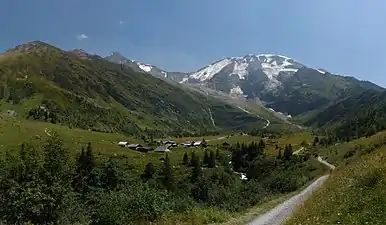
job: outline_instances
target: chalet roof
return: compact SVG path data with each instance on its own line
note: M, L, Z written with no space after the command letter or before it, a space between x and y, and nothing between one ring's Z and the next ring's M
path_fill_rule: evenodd
M168 146L160 146L158 147L153 151L158 152L170 152L170 149L169 151Z
M132 148L141 147L141 145L139 144L131 144L127 145L128 148Z
M197 146L202 144L202 141L197 141L192 144L195 146Z

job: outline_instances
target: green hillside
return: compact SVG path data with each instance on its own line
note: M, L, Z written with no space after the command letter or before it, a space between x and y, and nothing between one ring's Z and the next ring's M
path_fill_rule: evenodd
M385 93L372 90L368 90L368 91L351 96L328 107L324 110L311 116L305 123L309 126L313 126L319 128L324 128L331 131L337 137L342 140L353 139L365 136L370 136L386 128L386 97Z
M42 42L32 42L17 47L0 56L0 88L1 108L4 112L8 110L13 110L21 116L26 118L64 124L85 129L107 132L122 132L128 134L146 134L154 136L172 135L185 136L203 134L235 129L240 130L264 126L264 121L217 100L205 97L197 93L188 91L146 74L135 72L127 67L112 63L94 55L88 55L84 52L80 55L73 52L66 52ZM213 127L212 116L216 126Z
M262 99L267 102L267 107L273 108L279 112L286 112L293 116L298 116L298 115L329 106L331 103L367 90L371 90L380 91L384 89L372 83L365 81L360 81L352 77L346 77L327 73L323 74L313 69L307 68L301 68L292 76L287 77L283 76L283 85L280 91L273 93L266 92Z
M329 156L328 160L339 164L337 171L332 174L329 180L325 183L324 188L319 189L291 218L286 225L314 225L321 224L325 225L336 224L345 224L356 225L363 224L382 225L386 223L386 215L385 211L386 205L386 163L385 165L386 152L385 143L386 133L384 132L369 138L364 138L356 140L348 144L344 144L327 149L321 153L325 156Z

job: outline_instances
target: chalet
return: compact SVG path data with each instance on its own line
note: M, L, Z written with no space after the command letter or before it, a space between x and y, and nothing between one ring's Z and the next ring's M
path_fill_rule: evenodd
M129 144L125 146L128 148L133 149L137 149L139 147L144 147L142 145L138 144Z
M125 147L130 143L126 142L120 142L119 141L118 146Z
M167 144L171 144L172 145L176 144L176 142L169 140L170 141L166 141L162 143L166 145Z
M191 142L188 142L184 143L179 144L184 147L191 147L192 145L192 143Z
M137 147L136 150L140 152L148 152L153 151L153 148L149 147Z
M164 146L160 146L155 149L154 152L170 152L169 148L168 147L170 146L165 145Z
M192 145L196 147L199 146L203 145L202 144L202 141L197 141L192 144Z

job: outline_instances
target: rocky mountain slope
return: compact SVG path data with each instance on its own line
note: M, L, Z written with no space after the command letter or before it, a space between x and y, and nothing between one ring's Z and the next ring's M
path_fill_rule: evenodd
M187 73L178 73L168 72L160 69L155 66L142 63L127 59L116 52L105 58L112 62L123 64L128 66L164 79L167 78L177 82L195 87L203 87L222 92L235 98L251 99L261 101L266 108L270 108L277 112L282 112L292 116L296 116L313 111L322 109L329 106L332 102L360 93L367 90L373 90L382 91L382 88L368 81L360 81L352 77L341 76L332 74L322 69L316 69L310 68L292 58L280 55L268 54L249 54L243 57L231 57L220 60L209 65L195 72Z
M249 99L258 98L269 108L273 108L275 111L284 112L294 116L326 106L332 101L350 95L354 92L360 92L369 89L382 90L378 86L369 82L360 81L351 77L345 77L331 74L323 70L310 68L286 56L268 54L256 55L250 54L243 57L235 57L222 59L195 72L190 74L187 78L183 79L182 83L199 84L204 85L213 89L222 91L231 95L242 96Z
M21 109L19 115L38 120L44 120L48 122L65 124L75 127L107 132L121 132L132 134L151 133L155 136L168 135L198 135L203 133L247 129L247 127L263 127L266 121L245 112L238 108L199 93L190 91L156 78L137 71L125 66L112 63L98 56L89 54L81 50L67 52L53 46L40 42L30 42L10 50L0 56L0 96L2 108L12 109L16 108Z
M161 69L153 65L133 60L130 60L126 58L119 53L118 52L114 52L104 58L107 60L114 63L121 64L125 65L137 71L142 72L148 73L156 77L161 78L167 78L177 82L182 82L183 78L187 77L187 73L177 72L168 72Z

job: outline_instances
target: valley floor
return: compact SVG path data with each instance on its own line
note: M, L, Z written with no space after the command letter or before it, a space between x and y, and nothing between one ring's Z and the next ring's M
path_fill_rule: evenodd
M163 160L164 154L156 153L144 153L117 146L118 142L125 141L147 145L144 140L134 137L127 137L120 134L95 132L72 128L55 124L20 119L4 118L0 122L0 159L4 159L5 153L19 154L21 143L36 143L39 147L46 140L51 138L58 134L63 143L65 148L69 150L70 158L69 166L73 167L73 160L80 155L82 147L86 147L87 143L91 143L100 167L99 171L104 171L103 166L108 165L106 160L110 158L123 159L121 166L128 167L130 179L139 179L145 168L149 163L153 164L157 173L157 177L162 176ZM185 153L190 156L193 151L203 160L205 151L214 151L216 146L226 142L230 144L259 142L262 137L256 136L233 134L234 135L224 134L219 136L177 138L173 140L178 142L206 140L210 147L205 148L174 148L168 155L174 178L181 181L190 183L185 179L190 177L192 167L182 164L182 160ZM190 209L181 213L177 213L171 210L154 222L160 224L206 224L216 222L225 222L235 215L247 211L246 207L235 210L229 210L196 202L189 206ZM280 137L269 139L264 139L266 144L264 151L271 159L275 159L278 153L277 147L283 147L291 143L294 149L301 149L301 143L311 143L312 137L310 133L304 132L293 135L284 135ZM213 169L202 166L203 173L215 173L220 182L235 182L235 187L255 188L254 182L249 187L235 174L223 171L229 165L227 160L225 166L220 164L222 160L216 160L219 168ZM302 170L307 171L307 178L298 176L295 172L291 176L302 184L317 176L320 172L317 165L301 164ZM260 200L256 199L254 205L267 204L268 199L274 200L285 195L271 194L264 189L264 197L258 190L255 194ZM105 199L110 204L118 200L106 195ZM223 154L228 157L232 154L224 149ZM223 175L229 176L228 180L221 181ZM213 186L217 188L223 188L228 186ZM242 195L242 190L234 190ZM285 176L276 179L288 179ZM219 194L224 190L219 189ZM234 199L235 203L240 199ZM128 194L121 192L117 194ZM208 185L218 185L213 183ZM211 182L203 180L202 182Z

